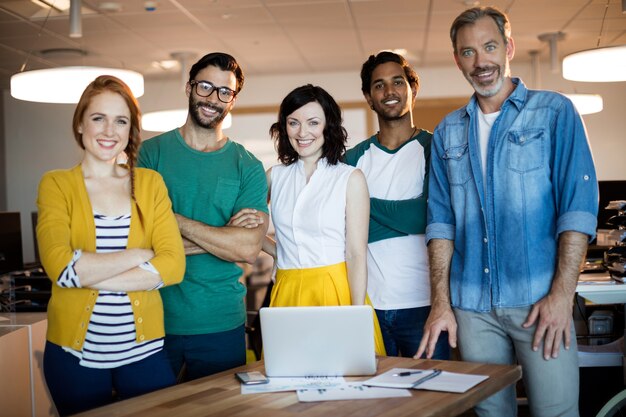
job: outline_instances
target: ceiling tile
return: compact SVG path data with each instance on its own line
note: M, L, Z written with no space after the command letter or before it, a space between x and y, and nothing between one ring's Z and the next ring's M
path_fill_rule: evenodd
M241 63L247 74L266 74L298 72L357 71L368 54L382 49L404 48L411 63L419 67L427 66L450 65L452 61L449 28L455 17L465 9L465 0L160 0L154 12L145 11L144 0L118 0L122 7L120 12L106 12L99 9L102 0L83 0L84 10L90 10L91 14L82 16L83 38L69 38L69 19L67 15L33 19L32 15L43 10L28 0L0 0L0 86L6 86L10 74L18 70L29 55L28 68L99 63L129 67L155 77L179 77L179 71L166 72L153 66L153 61L171 58L172 52L188 51L200 56L208 52L219 50L233 54ZM530 60L529 50L540 50L544 61L548 55L548 46L536 37L542 33L562 30L567 36L557 44L559 57L579 49L595 47L602 26L606 0L493 0L489 2L510 13L516 45L516 62ZM600 45L626 44L626 15L621 13L621 0L610 0ZM82 48L89 52L89 56L39 56L38 51L49 48Z

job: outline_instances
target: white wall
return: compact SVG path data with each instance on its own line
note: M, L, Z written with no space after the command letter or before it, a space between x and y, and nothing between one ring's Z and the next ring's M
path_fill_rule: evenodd
M72 105L48 105L14 100L6 90L4 96L4 109L7 180L7 210L21 212L24 244L24 257L26 262L34 260L30 212L36 209L35 201L39 179L44 172L53 169L70 167L78 162L81 154L71 134ZM541 87L568 93L598 93L604 97L604 112L584 117L597 166L598 176L601 180L626 179L625 147L626 118L623 113L626 106L626 83L575 83L563 80L560 76L551 74L546 70L541 73ZM338 102L357 102L363 100L360 90L360 80L358 71L353 72L260 76L249 76L236 104L240 108L255 106L278 105L284 96L295 87L308 83L320 85L329 91ZM418 69L422 84L419 98L469 97L473 92L456 67ZM186 100L178 79L169 81L155 80L146 82L146 93L140 100L143 112L173 108L186 107ZM268 132L271 115L262 115L256 121L254 117L246 117L245 128L240 130L245 143L253 150L263 146L253 140L269 142ZM346 110L345 118L353 137L363 137L365 129L363 114ZM529 65L513 66L513 73L520 76L532 87L531 73ZM228 134L237 140L235 127Z

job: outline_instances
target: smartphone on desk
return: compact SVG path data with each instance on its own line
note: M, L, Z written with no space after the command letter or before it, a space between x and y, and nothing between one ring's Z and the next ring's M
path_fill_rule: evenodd
M263 373L256 371L251 372L238 372L234 375L245 385L265 384L269 382L269 379L262 374Z

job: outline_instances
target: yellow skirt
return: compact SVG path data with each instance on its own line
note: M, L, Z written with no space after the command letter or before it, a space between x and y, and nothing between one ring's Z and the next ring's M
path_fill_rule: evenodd
M270 307L320 306L333 306L352 305L351 296L347 272L346 262L333 265L314 268L281 270L277 271L276 280L271 293ZM375 348L377 355L385 356L386 354L379 324L375 313L372 309L374 325ZM372 305L366 294L366 305Z

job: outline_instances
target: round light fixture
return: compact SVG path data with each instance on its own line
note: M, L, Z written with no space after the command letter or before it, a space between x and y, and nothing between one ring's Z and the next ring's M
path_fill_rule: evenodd
M582 51L571 54L565 57L562 64L562 73L564 78L572 81L593 82L613 82L626 81L626 45L600 48Z
M597 113L603 110L603 101L602 96L595 94L565 94L573 103L577 110L582 115Z
M129 70L98 67L75 66L27 71L16 74L11 77L11 96L20 100L47 103L77 103L87 85L100 75L111 75L119 78L127 84L135 96L140 98L144 93L144 83L143 76L139 73Z

